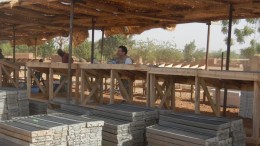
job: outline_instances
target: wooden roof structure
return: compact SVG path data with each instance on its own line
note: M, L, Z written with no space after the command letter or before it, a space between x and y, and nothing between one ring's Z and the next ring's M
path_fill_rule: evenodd
M234 6L234 18L260 18L260 4L259 0L75 0L74 19L74 43L84 41L88 35L87 30L91 28L93 18L95 21L95 29L104 29L106 35L120 34L137 34L152 28L174 28L176 24L195 22L205 22L228 19L229 9L231 2ZM16 32L16 36L17 44L25 44L32 45L37 36L39 44L42 38L50 39L57 36L68 36L69 32L70 4L71 0L0 0L0 40L12 40L13 30Z

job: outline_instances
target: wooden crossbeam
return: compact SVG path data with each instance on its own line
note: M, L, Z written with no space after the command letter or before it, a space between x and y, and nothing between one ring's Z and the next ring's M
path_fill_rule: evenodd
M93 84L92 89L88 96L84 99L82 103L83 105L86 104L87 104L87 102L92 98L90 97L94 97L93 96L97 90L100 82L101 78L98 78Z
M2 69L6 75L7 78L13 83L16 88L18 88L19 84L18 86L18 82L15 81L15 78L12 79L10 76L10 74L6 69L4 66L1 66Z
M161 100L164 96L163 90L162 89L159 84L157 79L155 77L155 88L157 89L158 93L161 98ZM163 102L165 108L168 109L169 109L169 106L167 102ZM156 101L155 100L155 102L156 102Z
M170 80L170 84L167 89L167 88L159 106L159 108L162 108L163 104L166 102L168 94L169 95L169 93L171 93L172 90L172 81ZM167 107L167 110L169 107ZM168 105L168 106L170 106ZM168 104L168 103L167 103Z
M32 76L34 79L34 80L39 88L43 94L45 94L45 90L42 85L41 85L39 81L36 77L35 74L32 74Z
M211 107L215 115L217 115L217 108L212 99L209 92L205 82L203 79L199 78L199 82L201 86L203 89L208 101L209 101Z
M59 84L58 88L54 91L54 95L52 96L56 97L56 96L60 90L65 84L68 80L67 77L65 80L64 78L60 84Z
M114 75L116 79L117 79L119 84L119 88L121 89L122 93L121 93L126 100L131 103L132 101L130 97L129 98L129 94L126 89L117 71L114 71Z

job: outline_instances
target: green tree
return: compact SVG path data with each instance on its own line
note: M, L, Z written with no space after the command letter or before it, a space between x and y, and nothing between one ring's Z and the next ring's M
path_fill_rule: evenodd
M39 50L38 55L41 56L43 58L50 58L52 54L53 55L55 52L56 54L57 48L55 46L54 40L53 39L48 41L42 45L38 46L38 52Z
M73 55L77 57L77 58L81 60L83 59L89 62L90 60L91 62L91 42L90 42L86 39L83 43L75 48L73 48ZM95 54L97 54L96 52Z
M12 47L10 43L6 41L2 41L1 43L0 41L0 47L2 50L4 56L8 56L12 55L12 51L13 53L12 48Z
M111 36L104 38L104 42L103 53L104 59L107 60L114 58L115 56L116 51L118 46L124 45L125 46L130 50L133 46L135 42L136 41L132 40L132 36L118 35L115 35ZM97 49L100 54L101 46L101 38L95 45L95 49L96 51Z
M193 56L197 62L199 59L203 59L205 56L205 51L204 50L206 49L196 49L194 53L193 52Z
M184 57L184 60L190 62L188 61L192 61L193 55L194 52L196 48L195 41L193 41L185 45L183 53Z

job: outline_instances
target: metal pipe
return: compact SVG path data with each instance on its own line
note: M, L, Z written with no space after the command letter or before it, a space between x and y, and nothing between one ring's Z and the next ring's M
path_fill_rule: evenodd
M37 36L35 39L35 60L37 57Z
M91 51L91 64L95 63L94 62L94 32L96 20L96 18L92 17L92 38Z
M103 55L104 41L104 29L102 29L102 34L101 47L101 64L103 61Z
M206 55L205 66L205 70L208 70L208 54L209 50L210 38L210 30L211 22L209 22L208 24L207 22L208 28L207 40L207 44Z
M230 58L230 54L231 42L232 28L233 12L233 4L230 4L229 13L229 27L228 32L227 47L226 63L226 68L227 72L229 70ZM225 87L224 91L224 95L223 110L223 114L224 118L226 116L226 112L227 98L228 89L227 88L225 83L224 87Z
M68 77L67 75L68 80L68 84L67 89L68 87L67 94L67 102L69 103L71 98L72 86L72 80L71 75L72 75L71 71L72 57L72 45L73 41L72 43L73 37L73 29L74 25L73 27L74 13L74 4L75 4L74 0L71 0L70 15L70 24L69 37L70 35L69 40L69 56L68 71Z
M13 26L13 61L14 63L16 59L15 55L16 51L16 36L15 38L16 34L15 26Z

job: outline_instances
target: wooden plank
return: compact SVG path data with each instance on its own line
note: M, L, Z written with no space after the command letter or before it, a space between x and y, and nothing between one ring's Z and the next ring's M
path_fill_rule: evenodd
M103 84L104 86L103 81L104 81L102 76L100 81L99 88L100 86L99 90L100 98L99 103L102 104L103 104Z
M85 97L85 85L86 83L85 72L82 68L81 70L81 80L80 89L81 87L80 94L80 98L79 102L82 103L82 102Z
M155 79L155 86L157 90L157 91L161 98L165 97L164 96L164 95L163 91L158 82L159 81ZM169 107L168 103L164 102L163 103L166 109L169 109ZM155 102L156 102L156 101L155 100Z
M39 88L44 95L45 93L45 91L43 87L40 83L38 79L36 78L35 74L32 74L32 76L34 79L34 80Z
M160 108L162 108L163 104L164 104L168 105L168 106L166 106L168 110L169 107L168 102L167 101L167 97L169 94L170 92L171 94L172 89L171 91L172 87L172 82L170 79L170 83L167 89L166 90L165 94L164 94L160 104L159 107ZM157 87L157 89L158 89L158 88Z
M31 68L28 68L27 73L27 94L28 98L31 98L31 86L32 80L31 75L32 71Z
M58 93L63 86L65 85L66 81L68 81L67 78L63 80L62 81L58 87L55 91L53 97L54 99Z
M78 67L76 70L76 81L75 85L76 83L75 87L76 85L75 90L76 103L80 102L79 101L79 88L80 84L79 80L80 76L80 70Z
M260 122L259 120L260 110L259 112L260 108L259 109L260 101L260 96L259 92L260 92L259 86L256 80L254 83L254 92L253 107L253 129L252 138L257 139L259 138L259 127L260 129L259 122Z
M149 72L150 80L150 90L149 88L150 92L150 98L149 96L150 102L150 107L155 107L155 103L156 101L155 98L156 100L155 94L156 96L155 85L157 84L155 80L155 75L154 74L150 74Z
M49 77L49 73L50 72L46 73L46 86L45 84L46 88L46 92L45 97L47 99L49 99L48 95L49 97L49 84L50 80Z
M149 68L145 65L133 64L130 65L126 64L80 64L80 68L83 69L95 69L110 70L126 70L141 71L146 71L144 72L148 71Z
M115 72L114 74L115 71L113 70L109 71L111 72L110 75L110 104L114 104L114 89L115 85L114 87L115 83L114 81L115 79L115 74L114 76Z
M49 100L53 100L54 97L53 92L53 69L51 68L49 68Z
M195 79L195 103L194 101L195 107L195 114L199 114L200 112L200 90L199 77L196 76Z
M220 110L221 110L220 105L221 102L220 99L221 101L220 94L221 96L220 92L221 94L220 89L221 88L217 87L215 88L215 92L216 96L215 94L216 100L216 105L217 111L216 116L218 117L222 116L219 114L221 113Z
M130 98L128 93L119 75L117 71L114 71L114 75L117 80L118 80L119 86L119 88L122 90L119 90L123 93L121 93L125 99L129 102L132 102L131 98Z
M100 83L101 78L98 78L92 86L92 89L88 96L84 99L82 103L83 105L86 104L87 104L87 102L91 99L98 89L98 87Z
M176 104L175 91L175 78L172 83L173 85L172 84L171 94L172 98L171 96L171 108L174 112L176 109Z
M3 78L2 66L0 63L0 89L2 87L3 83L3 79L2 76Z
M1 66L1 67L5 74L8 79L13 83L16 88L18 88L18 84L15 80L15 78L12 79L9 72L8 72L4 66Z
M199 81L200 84L203 89L208 101L209 101L211 107L215 115L216 115L217 111L217 108L212 99L209 92L205 82L204 80L200 78Z
M145 85L146 91L145 90L146 102L146 106L149 107L150 107L150 76L148 72L146 75L146 79L145 83L146 81Z

